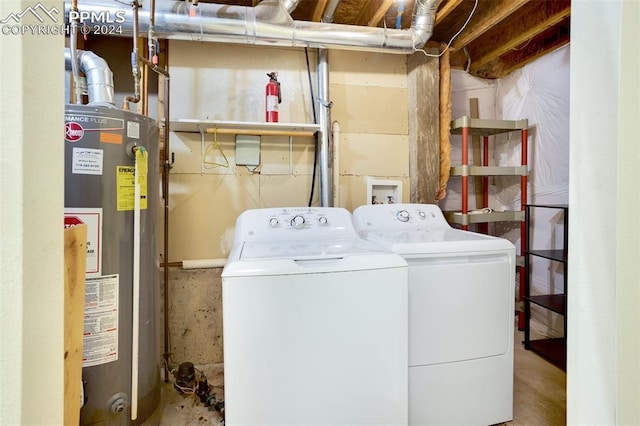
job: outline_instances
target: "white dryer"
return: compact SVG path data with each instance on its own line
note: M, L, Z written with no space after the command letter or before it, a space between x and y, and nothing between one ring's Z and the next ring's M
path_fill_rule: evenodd
M361 236L403 256L409 264L409 425L488 425L508 421L513 418L513 349L515 262L515 246L507 240L451 228L437 205L404 204L363 206L358 208L353 213L354 225Z
M408 421L408 327L407 264L401 257L357 237L350 213L342 208L270 208L244 211L237 219L234 244L222 274L223 298L224 364L226 425L368 425L373 424L406 425Z

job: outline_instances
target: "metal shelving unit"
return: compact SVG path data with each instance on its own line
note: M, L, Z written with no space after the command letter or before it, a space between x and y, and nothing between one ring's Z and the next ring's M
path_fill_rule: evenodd
M567 269L568 239L568 205L562 204L526 204L525 209L525 224L526 228L525 239L526 246L525 255L525 318L524 341L525 349L534 351L563 369L566 369L566 343L567 321L566 309L567 305ZM531 247L531 228L532 210L537 208L563 210L563 249L552 249L536 250ZM531 261L536 258L543 258L563 265L563 293L554 294L531 295ZM532 304L536 305L563 316L564 333L563 337L532 340L530 325Z

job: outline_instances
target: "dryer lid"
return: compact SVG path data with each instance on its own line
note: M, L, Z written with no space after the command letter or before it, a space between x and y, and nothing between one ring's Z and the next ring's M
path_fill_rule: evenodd
M382 247L395 253L406 254L449 253L513 249L513 244L507 240L482 234L449 228L435 228L407 231L400 231L396 229L361 231L361 235L364 239L377 243Z

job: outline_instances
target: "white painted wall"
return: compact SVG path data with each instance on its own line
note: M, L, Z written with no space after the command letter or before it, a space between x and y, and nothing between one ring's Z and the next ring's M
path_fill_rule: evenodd
M63 424L63 228L62 224L64 195L63 190L64 165L62 137L63 127L64 59L63 54L64 40L63 36L18 36L2 34L0 38L0 129L2 147L0 161L0 304L0 425ZM15 0L2 0L0 4L0 17L19 12L33 3ZM59 1L40 1L47 8L62 6Z
M640 25L639 1L613 1L576 0L572 3L571 92L570 230L572 235L569 248L569 328L567 382L567 424L638 424L640 417L638 406L640 375L637 301L640 278L638 266L640 233L637 224L640 149L637 141L640 91L638 86L640 43L638 32Z
M622 16L621 69L620 78L622 82L619 105L619 134L621 143L618 153L618 206L617 249L618 257L616 262L617 278L616 304L617 344L617 364L616 421L620 424L640 423L640 343L640 311L637 306L640 296L640 232L637 213L640 209L640 198L638 185L640 181L640 150L636 139L640 133L640 69L640 1L624 3Z

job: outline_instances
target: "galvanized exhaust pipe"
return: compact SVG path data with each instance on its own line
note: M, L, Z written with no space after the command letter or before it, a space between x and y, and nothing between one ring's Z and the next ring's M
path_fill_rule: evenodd
M168 0L156 4L154 33L158 38L182 40L239 43L252 45L292 47L328 48L403 54L410 54L423 47L432 34L438 0L416 0L411 28L404 30L358 26L318 22L293 21L287 8L294 7L295 1L264 0L255 7L248 7L206 3L199 3L196 11L190 10L190 4L184 1ZM133 33L133 11L127 5L109 0L95 0L79 6L80 13L124 18L117 24L123 31L119 36L131 37ZM148 32L150 7L145 6L140 12L140 32ZM70 7L68 0L64 7Z
M76 50L78 70L85 74L87 83L89 103L91 105L110 107L115 107L114 94L113 74L105 60L94 53L90 51ZM65 48L65 69L70 70L73 68L72 53L70 48Z

